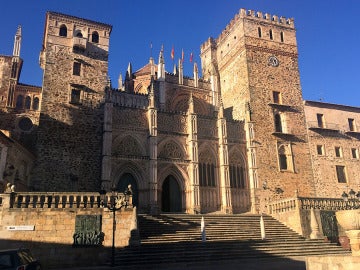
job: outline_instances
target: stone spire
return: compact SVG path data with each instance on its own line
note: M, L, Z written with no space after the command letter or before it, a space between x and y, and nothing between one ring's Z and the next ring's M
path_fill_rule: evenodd
M183 83L183 75L184 77L183 72L183 63L182 59L179 59L178 65L179 67L179 75L178 73L179 79L179 84L182 85Z
M124 85L123 84L122 74L120 72L118 79L118 88L119 90L123 90Z
M151 77L154 77L155 75L155 66L153 57L150 57L149 64L150 62L150 73Z
M155 108L155 96L154 91L155 93L154 88L154 78L152 75L151 80L151 81L150 85L148 99L149 97L149 108Z
M157 75L158 79L165 79L165 64L163 52L164 52L163 45L159 54L158 69L158 73Z
M131 80L132 78L132 64L129 62L126 74L126 80Z
M15 35L14 45L13 52L13 56L15 56L19 57L20 55L21 44L22 34L22 30L20 24L17 29L17 31Z
M194 87L198 87L199 74L198 69L197 63L195 61L193 70L194 78Z

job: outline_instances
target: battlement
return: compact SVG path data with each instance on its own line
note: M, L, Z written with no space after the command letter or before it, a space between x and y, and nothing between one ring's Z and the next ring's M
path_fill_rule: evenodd
M258 20L256 21L270 23L277 26L287 27L293 29L295 28L294 23L294 18L287 18L282 16L272 15L268 13L257 12L253 10L246 10L242 8L239 11L229 23L218 37L219 38L215 39L211 37L201 45L201 49L203 50L207 47L214 45L218 41L223 39L223 37L227 36L230 30L236 23L245 18L249 18L253 20Z

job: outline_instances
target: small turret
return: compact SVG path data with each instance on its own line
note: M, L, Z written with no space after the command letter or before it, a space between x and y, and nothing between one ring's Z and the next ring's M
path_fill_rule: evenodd
M20 24L17 29L17 31L15 35L14 45L13 52L13 56L19 57L20 55L21 44L22 34L22 30Z

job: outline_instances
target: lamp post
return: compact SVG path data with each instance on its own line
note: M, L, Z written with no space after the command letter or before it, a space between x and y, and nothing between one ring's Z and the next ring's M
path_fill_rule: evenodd
M352 189L350 189L349 193L347 193L344 191L341 196L345 204L346 209L352 209L350 208L356 209L360 208L360 191L357 192L357 193Z
M131 192L131 188L127 188L123 194L117 192L116 187L113 186L111 191L110 200L109 202L106 197L106 191L101 189L100 193L100 197L102 206L107 208L107 209L113 213L113 217L112 238L112 247L111 262L111 266L114 267L115 265L115 240L116 222L115 213L123 208L128 208Z

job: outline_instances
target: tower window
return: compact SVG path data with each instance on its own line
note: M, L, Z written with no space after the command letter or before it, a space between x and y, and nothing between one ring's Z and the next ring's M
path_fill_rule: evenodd
M280 38L281 42L284 42L284 33L282 32L280 32Z
M324 149L323 145L317 145L317 154L320 155L324 155Z
M348 118L349 130L350 131L355 131L355 120L351 118Z
M335 156L338 157L342 157L342 152L341 147L335 147Z
M28 95L25 99L25 109L29 109L28 110L31 108L31 97L29 96Z
M272 41L273 39L273 32L270 28L269 32L269 36Z
M317 114L317 119L318 127L323 128L325 127L324 115L322 114Z
M22 109L24 105L24 97L22 95L18 95L20 96L17 96L16 105L16 109Z
M59 32L59 36L61 36L66 37L67 35L67 27L64 25L63 24L60 28Z
M33 110L38 110L39 108L39 98L37 97L36 96L33 100L33 105L32 106Z
M95 43L99 43L99 36L98 32L94 31L92 34L92 42Z
M337 178L339 183L346 183L347 181L346 179L345 166L336 165L336 170Z
M81 63L77 62L74 62L73 65L73 75L80 76L81 70Z
M276 91L273 91L273 102L277 104L281 104L282 103L281 100L281 93Z
M262 36L262 32L260 27L258 27L258 37L261 38Z
M84 36L82 35L81 31L80 31L76 33L76 37L81 38Z
M81 104L81 90L77 89L72 89L71 92L71 96L70 103L75 104Z

